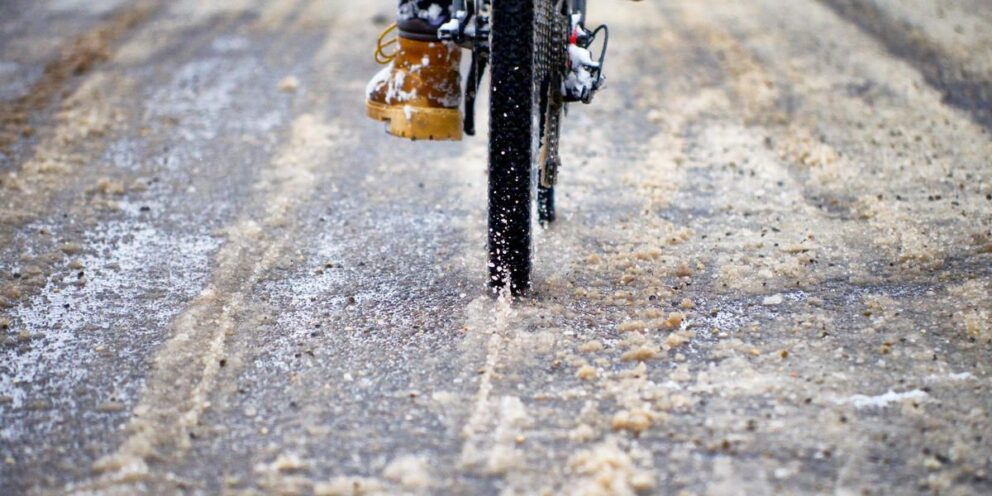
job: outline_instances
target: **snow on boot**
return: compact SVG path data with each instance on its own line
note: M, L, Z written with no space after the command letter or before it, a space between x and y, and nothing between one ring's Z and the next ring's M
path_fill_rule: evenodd
M398 49L394 55L382 55L382 41L376 58L389 64L371 80L367 87L366 107L368 116L387 123L387 132L395 136L417 140L461 140L463 132L460 105L462 100L459 67L461 56L460 49L455 45L439 41L425 41L408 38L401 33L398 39Z

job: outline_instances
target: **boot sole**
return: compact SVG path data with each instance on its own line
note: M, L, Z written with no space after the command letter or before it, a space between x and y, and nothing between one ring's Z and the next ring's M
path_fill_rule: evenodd
M387 123L387 132L392 135L413 140L450 141L460 141L463 137L462 117L459 109L431 108L416 107L403 105L389 105L366 100L367 115L373 119Z

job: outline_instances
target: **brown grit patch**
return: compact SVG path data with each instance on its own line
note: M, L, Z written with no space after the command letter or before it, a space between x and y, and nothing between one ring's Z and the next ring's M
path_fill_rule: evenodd
M62 91L67 82L73 78L85 74L98 64L107 60L110 55L110 46L125 35L150 16L155 7L151 4L144 3L131 8L117 12L109 21L95 29L81 35L61 48L58 57L47 64L40 79L34 83L26 94L6 102L0 102L0 151L8 151L10 146L22 137L29 137L35 132L30 123L30 115L49 106Z

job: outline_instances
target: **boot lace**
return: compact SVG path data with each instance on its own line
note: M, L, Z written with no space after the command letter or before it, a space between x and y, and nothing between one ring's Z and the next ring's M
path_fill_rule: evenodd
M377 42L377 46L374 55L375 61L381 65L388 64L394 60L399 50L395 50L390 53L386 53L385 49L398 42L397 37L386 38L397 29L397 23L394 22L387 27L380 35Z

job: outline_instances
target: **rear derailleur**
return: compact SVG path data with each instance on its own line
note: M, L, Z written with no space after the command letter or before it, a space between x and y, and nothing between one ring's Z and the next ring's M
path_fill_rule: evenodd
M576 13L571 16L570 34L567 48L568 52L567 65L568 70L562 85L562 92L565 102L575 102L590 103L597 91L604 86L606 79L603 73L609 37L609 30L606 25L602 25L591 31L587 30L582 21L582 14ZM591 49L598 37L602 37L602 45L598 58L593 60Z

